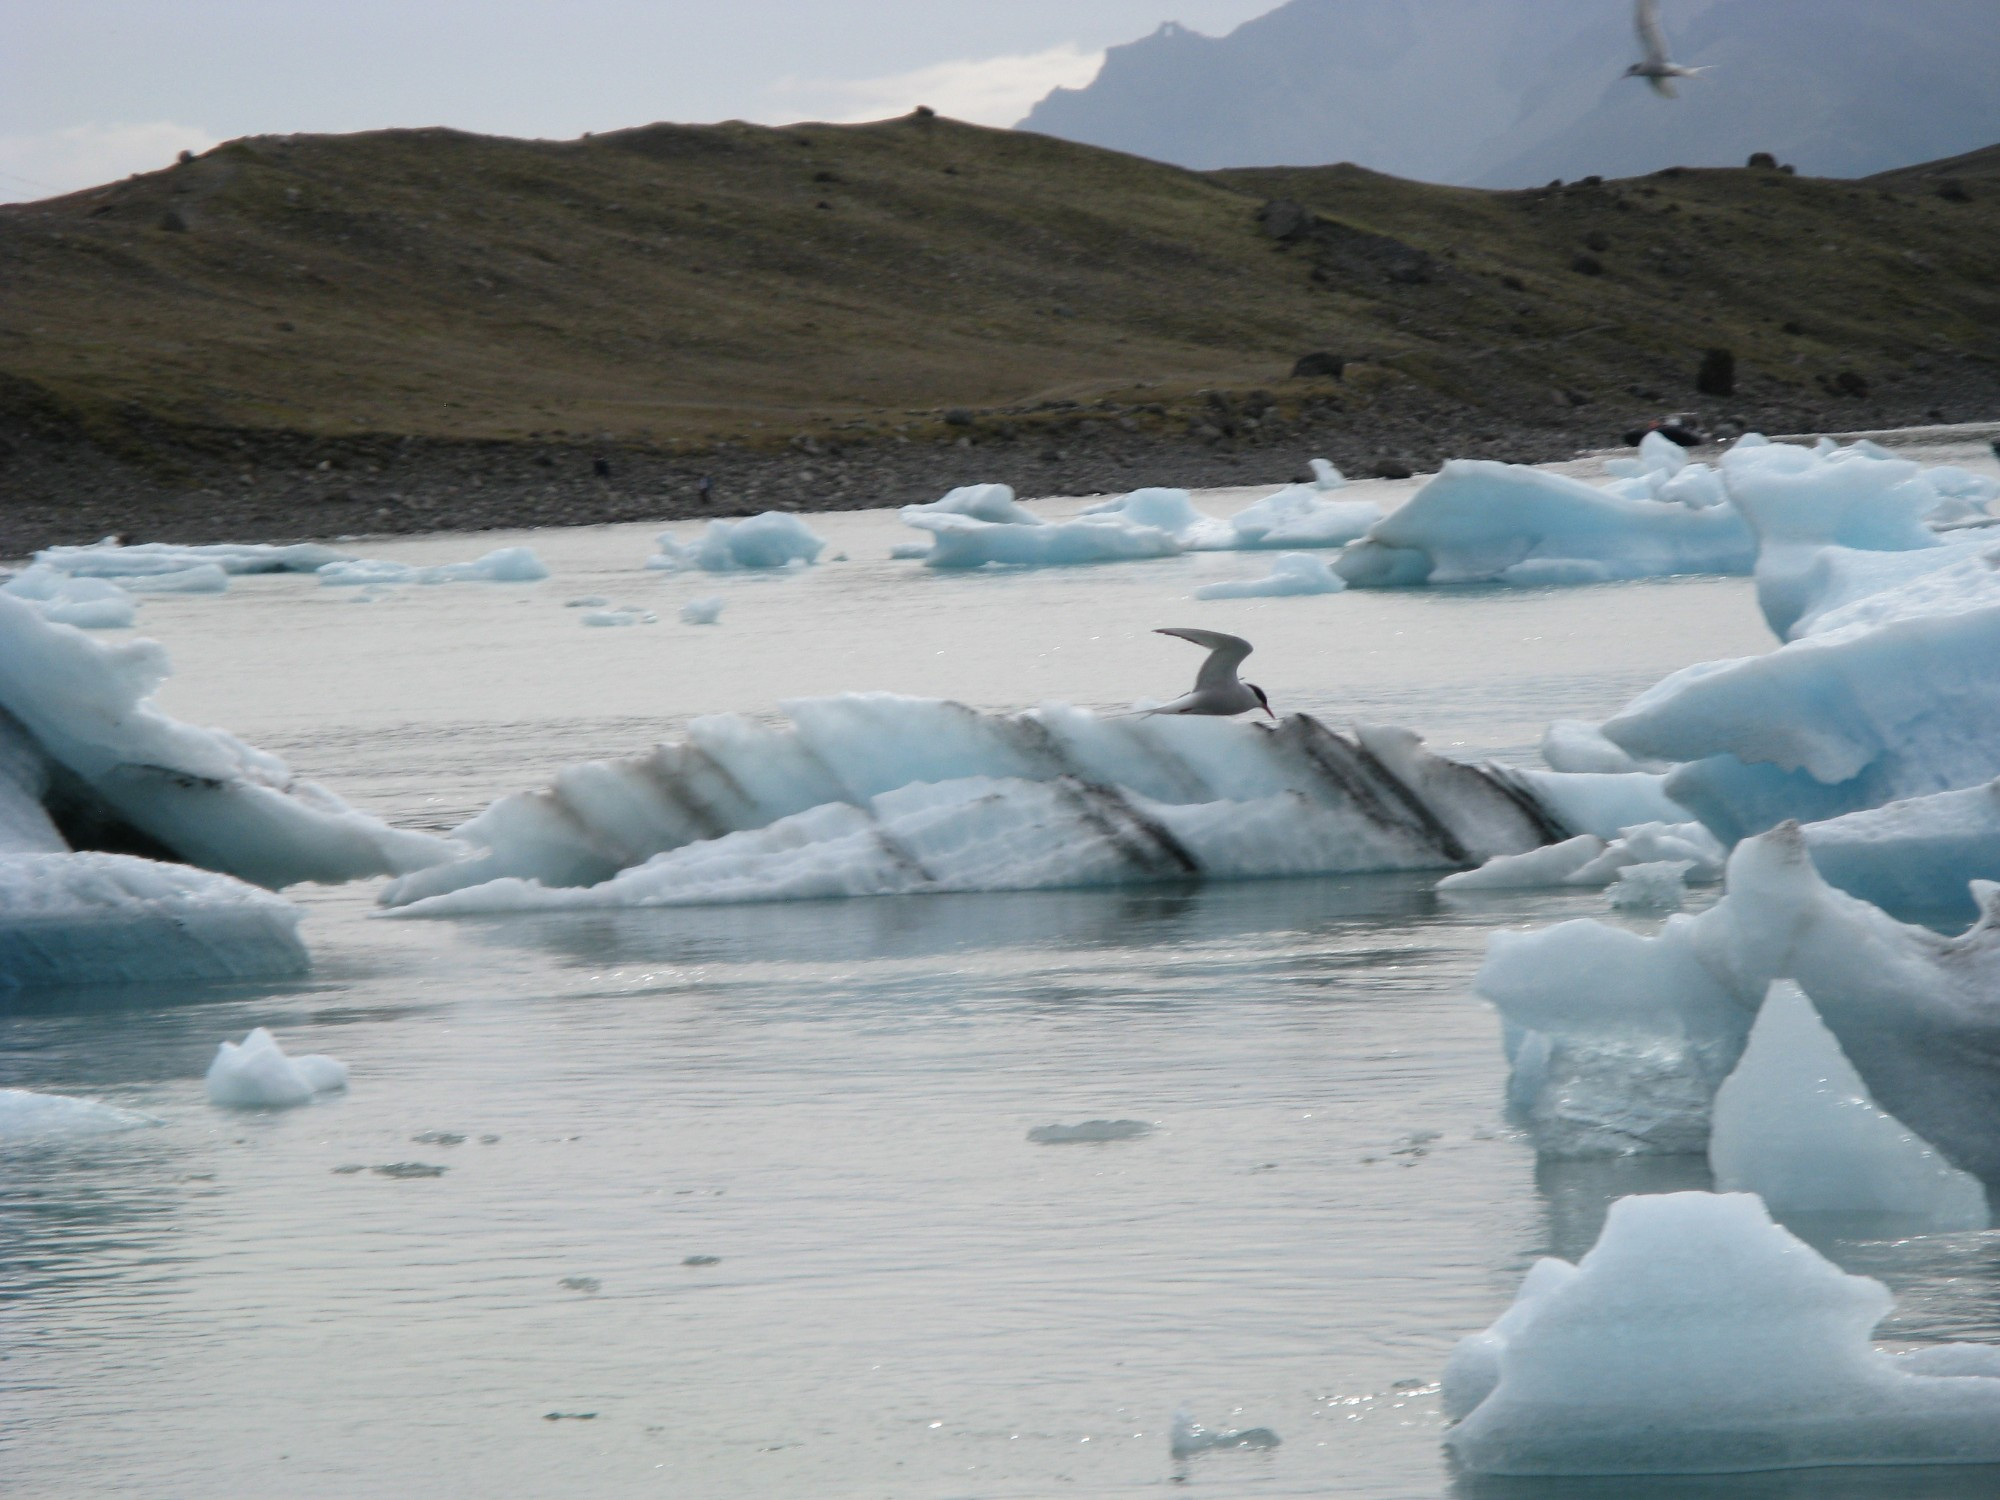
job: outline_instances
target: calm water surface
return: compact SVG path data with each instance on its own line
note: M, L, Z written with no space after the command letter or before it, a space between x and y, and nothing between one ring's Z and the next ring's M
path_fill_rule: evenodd
M1595 892L1448 904L1419 876L1172 889L945 897L433 923L379 919L366 887L302 891L315 974L285 986L46 994L0 1010L0 1084L97 1096L159 1117L157 1129L0 1155L0 1489L10 1496L1045 1497L1167 1494L1593 1500L1615 1497L1992 1496L2000 1477L1962 1472L1515 1486L1455 1480L1442 1459L1434 1383L1453 1340L1492 1321L1535 1256L1585 1250L1613 1196L1707 1184L1698 1162L1544 1166L1503 1124L1496 1025L1467 989L1493 927L1607 913ZM1412 725L1447 752L1526 760L1551 716L1600 717L1678 665L1769 649L1746 580L1196 603L1196 583L1265 573L1269 558L1234 554L1004 576L941 576L884 555L909 533L875 512L814 519L844 559L785 579L648 575L649 527L368 543L367 555L432 562L525 540L556 570L546 583L387 590L372 602L298 578L241 579L225 599L151 599L142 626L173 652L168 711L232 730L392 820L440 828L576 759L635 751L706 712L772 713L785 697L879 688L1008 709L1052 698L1111 708L1183 691L1199 656L1151 627L1192 623L1249 635L1255 676L1282 709ZM1966 1235L1827 1245L1904 1297L1886 1338L2000 1338L2000 1239ZM352 1065L348 1094L269 1118L211 1110L199 1082L218 1040L259 1024ZM1282 1448L1171 1461L1166 1424L1182 1403L1204 1424L1275 1428ZM1030 1128L1097 1118L1147 1121L1149 1136L1097 1145L1033 1145ZM659 611L658 626L589 630L564 601L593 594ZM719 626L680 625L681 601L722 594ZM406 1162L447 1169L419 1179L343 1170Z

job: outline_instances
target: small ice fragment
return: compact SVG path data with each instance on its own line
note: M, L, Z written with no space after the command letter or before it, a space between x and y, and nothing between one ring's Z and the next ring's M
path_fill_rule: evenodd
M463 1134L439 1130L431 1130L410 1137L413 1143L452 1146L464 1143L467 1137Z
M1026 1138L1033 1143L1051 1145L1106 1142L1132 1139L1151 1134L1153 1127L1149 1123L1130 1119L1109 1120L1095 1119L1073 1125L1053 1124L1030 1128Z
M572 1412L552 1411L544 1414L544 1421L557 1421L568 1420L583 1421L594 1420L597 1416L597 1412Z
M709 596L688 601L681 606L680 617L685 624L702 625L717 623L725 602L721 596Z
M588 1276L563 1277L558 1284L563 1288L588 1294L594 1294L601 1290L601 1282L599 1278Z
M411 1161L375 1165L372 1170L375 1174L397 1179L433 1178L445 1175L447 1167Z
M347 1067L333 1058L316 1055L288 1058L267 1028L255 1028L241 1045L223 1041L204 1079L209 1101L224 1108L286 1108L310 1102L317 1093L347 1088Z
M722 1258L714 1255L698 1254L684 1257L682 1265L692 1267L704 1267L720 1264Z
M1629 865L1621 870L1609 893L1611 905L1617 909L1679 910L1685 895L1684 876L1693 863L1679 859Z
M617 609L592 611L581 616L581 623L586 626L597 627L619 627L657 623L657 616L651 612L632 609Z
M1225 1449L1268 1450L1280 1446L1282 1440L1273 1430L1263 1427L1235 1430L1210 1430L1197 1423L1186 1409L1182 1408L1175 1413L1171 1426L1170 1447L1173 1458L1184 1458L1200 1452Z
M365 1164L346 1164L330 1169L334 1175L357 1175L367 1170Z
M609 597L598 595L587 595L566 601L564 608L600 608L610 605Z

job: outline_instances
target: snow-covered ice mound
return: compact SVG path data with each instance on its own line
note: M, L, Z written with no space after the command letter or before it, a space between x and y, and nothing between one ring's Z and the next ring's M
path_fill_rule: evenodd
M1907 1357L1878 1352L1868 1338L1894 1301L1881 1283L1846 1274L1779 1226L1753 1195L1678 1194L1624 1198L1612 1206L1598 1244L1576 1264L1546 1259L1530 1271L1514 1304L1491 1328L1460 1343L1447 1368L1442 1395L1447 1412L1461 1416L1444 1440L1462 1466L1476 1473L1523 1475L1726 1473L1805 1467L2000 1463L2000 1347L1948 1345Z
M1724 840L1734 840L1791 817L1811 822L1896 800L1977 786L2000 776L2000 607L2000 544L1952 549L1947 564L1817 615L1810 632L1764 656L1702 664L1671 674L1604 724L1603 734L1632 754L1685 763L1668 780L1667 791Z
M160 1123L146 1114L86 1099L11 1088L0 1088L0 1144L14 1145L116 1133Z
M1487 582L1523 585L1588 582L1694 573L1749 573L1757 552L1751 531L1732 507L1628 496L1534 468L1480 460L1449 461L1411 500L1376 525L1336 565L1349 584L1368 588Z
M1196 588L1195 597L1202 599L1297 596L1336 593L1345 589L1346 583L1324 560L1305 553L1283 553L1273 560L1271 574L1261 579L1218 582Z
M295 779L282 761L225 733L177 722L159 711L150 698L169 672L165 651L152 640L103 645L70 628L48 622L31 606L0 594L0 782L0 799L16 810L0 816L0 827L25 815L28 801L46 809L40 824L52 833L58 821L82 842L149 849L272 888L306 880L334 882L414 869L456 852L430 836L398 831L354 810L322 787ZM70 841L59 837L29 846L41 852L66 850Z
M738 521L711 520L699 542L683 545L668 531L655 538L659 552L647 561L647 568L672 571L695 569L716 573L744 570L767 570L814 564L827 544L792 513L769 511Z
M310 964L297 932L301 914L290 902L230 877L179 865L108 853L0 853L0 993L19 988L140 982L205 981L271 977L305 973Z
M364 559L330 562L316 571L322 585L357 587L413 584L434 585L461 582L535 582L549 577L549 570L529 547L499 548L472 561L435 565L416 565L376 559Z
M1742 1058L1714 1101L1709 1156L1718 1190L1755 1192L1776 1213L1893 1215L1918 1229L1949 1230L1986 1229L1991 1221L1984 1189L1976 1178L1951 1166L1929 1145L1878 1105L1803 991L1791 981L1777 981L1768 992Z
M91 545L51 547L36 553L36 561L63 572L78 576L130 578L178 573L208 566L220 567L227 575L283 572L315 573L329 564L348 561L352 555L318 544L269 545L261 544L221 544L190 546L166 543L123 545L109 538Z
M1740 844L1729 860L1725 898L1699 916L1672 916L1654 938L1595 921L1570 921L1537 931L1494 933L1474 988L1502 1013L1504 1045L1513 1067L1509 1101L1544 1153L1555 1157L1706 1151L1714 1092L1736 1066L1771 981L1786 977L1800 985L1858 1070L1874 1100L1958 1167L1989 1183L2000 1182L2000 886L1989 890L1981 924L1954 938L1902 922L1829 886L1815 870L1799 827L1789 824Z
M320 1093L346 1089L348 1078L347 1065L324 1055L287 1056L267 1028L254 1028L240 1045L224 1040L204 1078L205 1089L210 1102L224 1108L267 1109L287 1108L311 1102Z
M563 906L678 904L942 890L999 890L1131 882L1449 867L1534 847L1572 832L1565 809L1631 803L1634 789L1582 786L1635 779L1576 777L1464 765L1433 755L1408 731L1368 727L1346 736L1298 715L1273 730L1225 719L1096 715L1059 704L1016 715L983 714L953 702L868 694L789 702L780 728L730 716L696 720L684 740L627 761L569 767L549 790L506 798L454 832L473 854L393 882L383 900L430 914Z

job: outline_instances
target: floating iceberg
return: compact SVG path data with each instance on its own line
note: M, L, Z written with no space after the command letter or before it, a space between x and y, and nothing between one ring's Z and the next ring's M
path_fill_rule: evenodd
M1147 1122L1129 1119L1093 1119L1073 1125L1053 1124L1034 1127L1027 1132L1027 1141L1046 1145L1097 1144L1141 1138L1152 1133L1153 1127Z
M1661 911L1678 910L1685 898L1685 879L1690 862L1677 860L1640 863L1622 867L1609 889L1610 905L1617 909Z
M1817 821L1895 800L1976 786L2000 776L2000 648L2000 546L1955 548L1945 565L1818 615L1810 633L1764 656L1706 663L1673 673L1604 724L1603 734L1632 754L1683 762L1666 783L1668 793L1726 841L1738 839L1789 818Z
M1345 581L1323 560L1304 553L1285 553L1274 559L1271 573L1263 579L1220 582L1196 588L1195 597L1202 599L1291 596L1336 593L1346 589Z
M423 566L376 559L347 560L329 563L317 570L322 585L358 587L413 584L432 585L471 581L490 582L532 582L547 578L550 572L530 548L516 547L498 549L470 562Z
M1449 867L1534 847L1572 832L1552 806L1602 801L1575 783L1655 778L1582 778L1458 764L1431 754L1407 731L1367 727L1345 736L1298 715L1272 730L1224 719L1126 716L1103 718L1060 704L1017 715L986 715L954 703L869 694L788 703L782 728L730 716L695 720L685 741L624 762L574 765L547 791L505 798L456 831L469 857L393 881L383 901L429 915L482 910L744 901L942 890L993 890L1150 881Z
M1187 490L1169 488L1146 488L1085 508L1080 517L1121 523L1139 531L1149 530L1167 533L1183 550L1228 550L1237 545L1237 534L1231 523L1208 515L1195 507Z
M683 623L694 625L706 625L718 623L726 601L720 596L708 596L701 598L688 600L681 607L679 614Z
M1228 521L1234 535L1232 546L1239 549L1314 548L1340 547L1361 537L1384 517L1380 506L1368 501L1343 501L1326 498L1345 484L1344 477L1327 461L1311 460L1317 477L1313 483L1288 486L1244 508Z
M136 619L136 602L126 590L99 577L75 577L42 564L34 564L0 583L0 594L29 603L48 620L80 629L128 629Z
M1463 1467L1477 1473L1516 1475L1730 1473L1804 1467L2000 1463L2000 1348L1949 1345L1900 1358L1874 1349L1868 1335L1894 1303L1879 1282L1846 1274L1776 1224L1753 1195L1676 1194L1622 1199L1612 1206L1599 1242L1577 1265L1546 1259L1528 1273L1515 1303L1490 1329L1461 1343L1448 1364L1442 1394L1447 1410L1463 1415L1444 1440Z
M61 1138L117 1133L160 1123L145 1114L85 1099L11 1088L0 1088L0 1144L36 1143Z
M228 876L131 856L104 853L0 852L0 994L14 989L141 982L212 981L304 974L310 965L297 931L302 913L288 901Z
M766 570L814 564L826 544L794 514L769 511L738 521L716 520L709 522L701 541L690 544L677 543L670 532L660 534L656 541L660 551L646 562L648 568L671 571L695 568L715 573L742 570Z
M1899 911L1947 914L1962 919L1976 914L1976 886L2000 878L2000 780L1977 787L1894 802L1804 826L1802 832L1816 867L1830 883L1873 904Z
M1729 860L1725 898L1699 916L1674 916L1654 938L1593 921L1569 921L1533 933L1496 932L1474 986L1504 1017L1504 1044L1513 1067L1509 1101L1547 1156L1705 1152L1714 1092L1736 1067L1771 981L1787 977L1799 984L1859 1071L1876 1103L1934 1146L1951 1164L1990 1183L2000 1178L2000 887L1989 888L1982 923L1956 938L1905 924L1825 883L1812 864L1801 829L1789 824L1738 845Z
M630 608L588 611L579 617L581 624L588 627L621 627L657 623L657 615L649 611Z
M1757 550L1750 529L1732 507L1633 498L1562 476L1523 466L1476 460L1449 461L1410 501L1376 525L1335 565L1348 584L1367 588L1486 582L1526 585L1591 582L1692 573L1748 574Z
M1892 1215L1924 1230L1987 1229L1991 1218L1981 1182L1944 1161L1932 1147L1879 1107L1802 990L1788 980L1772 984L1741 1060L1714 1100L1709 1156L1718 1190L1755 1192L1776 1213Z
M253 1028L241 1045L223 1041L203 1081L210 1103L226 1108L253 1109L287 1108L311 1102L319 1093L346 1089L348 1080L347 1065L323 1055L287 1056L267 1028Z
M903 507L901 512L906 522L913 513L959 515L995 524L1043 525L1040 518L1017 502L1013 489L1006 484L988 483L955 488L936 501Z
M1170 532L1132 523L1118 516L1083 516L1064 522L991 522L969 515L912 505L901 512L905 524L932 533L932 544L922 556L928 566L944 569L975 568L990 565L1036 567L1072 565L1175 556L1185 549Z
M80 845L147 850L274 888L306 880L332 882L414 869L457 852L439 839L396 830L351 808L328 790L295 778L282 761L219 730L200 729L171 719L154 707L150 696L169 673L164 650L144 640L107 645L45 620L28 604L0 594L0 768L0 800L15 806L16 814L0 814L0 827L16 820L26 800L47 809L42 824L67 830L55 845L35 844L42 853Z
M130 591L140 593L219 594L228 592L230 574L216 563L201 563L190 567L167 572L149 573L127 576L121 586Z
M36 554L36 561L72 575L128 578L179 573L207 566L220 567L227 575L283 572L316 573L329 564L351 560L351 555L317 544L272 545L256 544L221 544L190 546L162 543L122 545L110 537L92 545L45 548Z

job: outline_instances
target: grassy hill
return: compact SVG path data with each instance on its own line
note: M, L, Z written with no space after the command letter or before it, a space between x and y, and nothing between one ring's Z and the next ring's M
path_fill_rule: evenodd
M185 459L225 441L333 444L402 435L430 443L615 445L661 457L817 443L1028 443L1076 426L1075 403L1106 403L1125 435L1235 447L1262 441L1241 420L1243 392L1280 433L1364 421L1371 408L1449 411L1465 433L1507 424L1614 433L1639 413L1694 404L1691 377L1706 347L1734 350L1749 415L1835 405L1856 424L2000 388L2000 182L1958 164L1950 194L1917 172L1866 182L1811 180L1771 170L1707 170L1507 194L1435 187L1342 167L1197 173L1048 138L914 116L863 126L654 126L570 142L516 141L437 130L242 139L166 170L63 198L0 209L0 436L13 451L53 433L130 462L171 486ZM1295 359L1321 349L1351 362L1344 382L1288 380ZM1273 198L1304 207L1259 217Z

